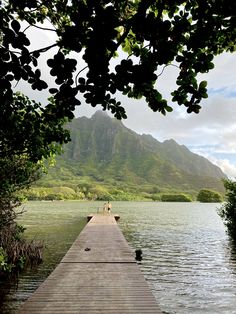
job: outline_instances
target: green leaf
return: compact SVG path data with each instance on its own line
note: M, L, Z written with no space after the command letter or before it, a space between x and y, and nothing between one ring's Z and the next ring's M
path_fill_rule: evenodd
M173 108L169 106L166 106L165 108L167 112L172 112L173 110Z
M202 96L200 97L204 98L208 98L208 94L206 93L204 93L200 95Z
M11 26L13 30L17 33L19 32L20 28L20 23L18 21L14 20L11 22Z
M207 81L201 81L199 85L199 89L205 89L207 86Z
M58 89L54 88L50 88L49 91L51 94L54 94L58 92Z

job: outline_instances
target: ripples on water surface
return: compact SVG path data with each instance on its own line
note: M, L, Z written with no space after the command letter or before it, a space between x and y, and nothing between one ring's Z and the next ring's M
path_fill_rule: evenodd
M179 203L172 204L168 203L138 203L135 212L129 209L123 227L131 243L136 247L142 247L144 254L144 260L141 266L146 278L150 283L154 293L163 311L170 313L236 313L236 268L235 255L230 248L222 222L216 212L217 204Z
M224 227L216 212L217 204L180 203L128 202L113 202L113 211L121 215L120 227L133 248L142 248L143 252L142 270L163 312L172 314L177 313L185 314L198 313L222 313L231 314L236 313L236 253L231 246L225 234ZM36 202L27 204L28 211L21 220L28 228L29 237L43 238L47 247L45 254L45 262L37 271L27 273L21 276L18 290L9 294L1 313L14 313L18 305L29 296L51 271L60 260L85 224L86 214L93 212L103 203L95 202L55 202L51 203Z

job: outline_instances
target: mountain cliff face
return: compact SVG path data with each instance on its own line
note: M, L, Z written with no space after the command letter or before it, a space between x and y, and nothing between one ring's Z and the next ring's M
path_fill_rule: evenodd
M85 117L74 119L69 125L72 141L65 146L63 155L58 160L57 168L64 167L74 177L89 177L96 181L112 184L115 182L123 182L134 185L147 184L178 190L198 190L202 188L209 188L221 191L224 190L220 179L226 177L224 173L219 168L208 161L207 159L193 153L186 147L178 144L173 140L168 140L161 143L149 135L140 135L127 128L119 121L110 117L102 111L98 111L90 119Z

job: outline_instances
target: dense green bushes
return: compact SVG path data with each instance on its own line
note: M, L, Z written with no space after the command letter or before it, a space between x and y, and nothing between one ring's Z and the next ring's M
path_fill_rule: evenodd
M152 201L175 202L190 202L196 200L202 202L222 202L222 196L217 192L204 189L200 191L197 195L193 193L189 194L181 193L174 191L162 190L156 189L151 186L150 187L144 186L146 187L139 186L135 187L123 186L111 187L107 185L100 185L97 183L82 181L79 183L69 183L68 186L41 187L34 187L29 190L23 192L23 196L30 200L89 200L131 201L147 200Z
M217 192L211 190L203 189L201 190L200 190L197 196L197 200L200 202L204 202L209 203L213 202L219 203L217 202L222 202L222 196Z
M227 199L225 204L223 204L223 205L219 211L219 214L222 218L227 229L228 233L235 242L236 240L236 181L226 180L224 180L224 185L227 193L226 194Z
M121 201L142 200L146 198L141 195L130 192L124 191L117 189L112 189L97 185L93 186L88 185L83 187L76 187L74 189L67 187L35 187L28 190L22 192L22 196L29 200L100 200Z
M70 200L77 199L82 199L84 198L84 194L80 192L75 192L72 188L66 187L55 187L49 188L39 187L35 187L23 192L24 196L29 200L67 200L72 199Z
M190 202L193 200L190 197L184 194L165 194L161 195L161 201L166 202Z

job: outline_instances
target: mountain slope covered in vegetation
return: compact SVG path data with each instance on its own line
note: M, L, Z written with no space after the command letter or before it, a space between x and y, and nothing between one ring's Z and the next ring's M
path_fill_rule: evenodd
M173 139L164 141L163 143L159 142L150 135L140 135L127 128L119 121L110 117L102 111L98 111L90 118L83 117L75 119L68 125L71 135L72 141L64 147L64 153L57 158L57 162L55 167L50 169L48 174L41 179L39 185L48 187L55 186L65 186L70 187L84 194L86 189L93 193L93 189L100 189L114 194L115 190L124 192L144 195L170 192L185 192L193 195L203 188L207 188L222 192L223 186L221 179L226 177L224 173L219 168L203 157L193 153L186 147L175 142Z

